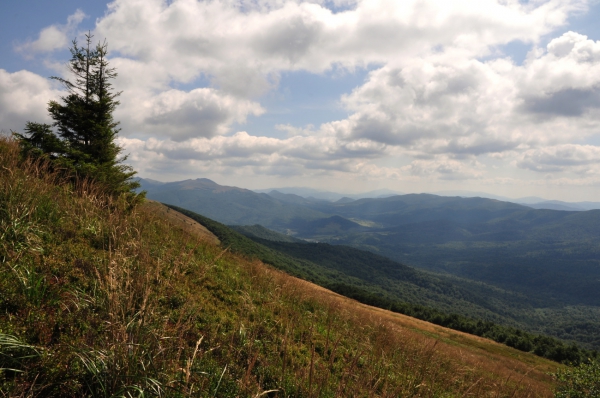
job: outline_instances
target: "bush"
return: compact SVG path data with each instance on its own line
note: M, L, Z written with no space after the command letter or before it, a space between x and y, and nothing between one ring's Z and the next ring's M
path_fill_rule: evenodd
M583 363L576 367L571 367L564 369L558 371L555 375L558 385L555 397L560 398L595 398L600 397L600 362L597 360L590 360L586 363Z

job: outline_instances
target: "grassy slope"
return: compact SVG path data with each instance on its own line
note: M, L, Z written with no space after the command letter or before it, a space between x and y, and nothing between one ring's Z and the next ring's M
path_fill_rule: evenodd
M0 141L0 302L0 390L3 396L105 396L139 394L169 396L256 396L270 390L265 396L321 397L348 396L551 396L552 381L545 373L557 368L554 363L484 340L439 328L399 315L367 307L277 271L261 263L240 258L214 244L205 234L147 205L128 210L125 204L104 196L91 184L68 185L37 164L19 164L13 143Z

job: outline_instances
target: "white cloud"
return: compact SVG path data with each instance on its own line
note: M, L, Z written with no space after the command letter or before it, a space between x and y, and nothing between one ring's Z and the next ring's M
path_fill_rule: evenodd
M415 151L422 156L440 153L452 153L456 155L476 155L503 151L517 147L519 135L509 118L518 92L514 82L510 77L518 67L508 60L496 60L488 63L463 57L449 52L412 59L399 66L388 65L371 73L366 83L343 98L344 105L354 113L349 117L346 124L338 124L337 133L346 140L367 139Z
M26 121L43 122L51 122L47 112L47 105L50 100L58 98L61 92L53 88L49 80L27 71L21 71L10 73L3 69L0 69L0 130L7 132L11 130L21 132L25 126Z
M414 58L395 65L391 63L371 73L365 84L343 97L343 104L353 113L347 120L330 124L340 138L348 141L365 139L410 150L420 157L438 154L450 154L456 158L491 154L530 148L548 144L569 143L575 138L580 140L600 134L600 55L600 44L571 31L549 43L546 51L530 57L524 65L519 66L509 59L477 60L451 49L438 53Z
M558 172L571 171L580 174L593 173L600 174L600 147L589 145L564 144L560 145L529 150L523 153L518 163L519 167L536 171L545 172Z
M208 138L228 133L232 122L244 123L248 115L260 115L265 111L258 103L224 94L214 89L208 88L199 88L188 92L172 89L153 95L144 96L145 100L139 101L129 93L123 107L117 115L124 117L124 122L128 130L149 135L163 135L167 133L174 141L181 141L196 137L204 137Z
M28 41L22 44L16 45L16 50L28 56L30 56L36 53L49 53L59 49L65 49L72 40L78 25L87 17L84 12L79 9L77 9L75 13L69 16L66 24L58 24L52 25L43 29L35 41Z
M145 140L122 138L120 142L124 145L127 151L132 153L139 152L146 153L144 157L188 161L212 162L220 167L238 168L247 166L269 171L270 174L289 174L293 168L295 173L300 173L304 170L330 170L352 172L357 170L358 165L365 165L360 160L379 156L385 148L369 142L354 142L350 144L339 144L335 137L321 136L296 136L285 139L252 136L245 132L239 132L231 136L219 136L211 139L203 138L195 138L180 142L152 139Z
M158 134L161 129L177 140L198 136L209 137L225 133L233 121L243 121L247 115L258 115L264 111L258 104L232 100L233 97L247 98L274 87L281 71L302 70L322 72L336 65L349 68L378 63L385 65L371 74L367 83L342 99L353 115L345 121L333 122L322 130L335 129L345 149L376 145L399 145L422 154L451 152L458 156L500 152L513 149L533 139L516 126L523 117L514 113L515 106L535 102L522 92L517 77L525 73L509 60L478 61L475 57L489 54L494 46L516 40L534 42L557 26L564 24L570 12L584 8L586 1L551 1L526 5L517 2L475 1L471 2L413 1L362 1L349 11L334 13L321 4L289 1L242 3L223 1L201 2L182 0L166 3L161 1L117 0L111 4L111 12L98 23L97 31L108 38L112 48L137 63L134 79L124 70L125 78L163 86L162 92L145 93L148 116L135 122L139 130L141 121L148 134ZM220 107L191 106L183 97L194 97L193 93L173 95L168 82L189 82L206 75L215 85L213 93L220 98L228 98L229 114ZM559 48L559 43L552 42L549 54ZM357 151L349 150L349 158Z
M568 0L553 0L534 7L523 5L515 1L500 3L493 0L480 0L453 2L439 0L419 1L370 0L357 2L355 8L336 14L324 6L310 2L278 1L253 3L221 0L206 2L183 0L168 2L157 0L116 0L111 5L111 12L98 22L97 35L107 38L112 47L125 56L139 60L149 65L170 65L163 72L176 82L189 82L203 73L211 77L220 88L237 95L257 95L272 87L280 71L303 70L319 73L338 65L350 68L388 62L392 59L408 59L416 54L428 53L434 47L456 47L472 55L483 55L489 52L489 47L517 40L533 42L552 29L564 23L570 12L583 6L586 1Z
M548 44L546 53L541 56L529 59L520 79L521 93L523 111L541 115L542 118L563 116L570 117L598 118L589 113L600 107L600 41L589 40L586 36L572 32L568 32L553 40Z

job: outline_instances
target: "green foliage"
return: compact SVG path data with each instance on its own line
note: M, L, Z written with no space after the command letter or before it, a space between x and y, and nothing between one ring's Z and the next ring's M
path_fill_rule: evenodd
M115 69L109 67L107 56L108 51L106 42L92 47L92 34L86 34L86 45L81 47L74 40L71 49L70 71L74 78L73 81L57 77L52 77L63 84L68 94L61 98L61 102L50 101L48 107L50 115L54 121L53 125L57 131L53 132L50 125L28 122L23 134L15 134L25 154L44 157L53 161L55 167L79 178L89 178L104 186L107 191L117 195L128 194L135 198L131 191L140 185L131 178L136 174L131 167L122 163L126 158L118 158L122 150L115 142L118 131L118 123L113 118L113 112L119 103L116 99L120 93L113 93L111 80L117 76Z
M15 275L22 294L29 302L36 306L39 306L43 300L47 290L47 285L45 276L26 266L20 265L16 265L12 266L8 266Z
M230 225L229 228L251 238L257 238L266 240L270 241L281 242L304 242L303 240L295 238L291 236L276 232L268 229L260 225L256 224L254 225Z
M39 349L29 344L23 342L14 336L3 333L0 330L0 378L3 374L12 373L21 373L26 368L28 363L40 357L41 353Z
M557 398L596 398L600 397L600 361L598 359L585 362L575 367L561 369L555 374L558 384L555 396Z
M32 122L27 122L24 131L24 135L16 133L14 135L19 139L24 153L25 153L39 157L46 157L54 160L60 155L65 153L66 151L64 143L56 136L52 130L52 126L48 124L43 124Z
M516 328L503 326L487 321L477 320L456 314L448 314L435 309L409 303L390 300L356 287L333 282L324 286L335 292L363 303L386 309L452 329L490 339L521 351L530 352L541 357L567 364L577 364L589 356L598 357L598 352L582 349L575 344L567 344L557 339L551 337L529 333Z

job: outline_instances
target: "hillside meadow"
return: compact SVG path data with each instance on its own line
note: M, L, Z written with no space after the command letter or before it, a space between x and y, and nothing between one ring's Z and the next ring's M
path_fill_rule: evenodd
M132 208L125 200L104 195L99 187L87 181L72 182L42 162L20 159L18 148L10 139L1 138L0 151L0 397L82 397L143 396L252 397L550 397L555 384L549 373L560 369L558 364L482 339L358 303L273 269L258 261L234 255L201 226L150 201Z

